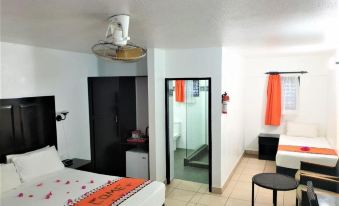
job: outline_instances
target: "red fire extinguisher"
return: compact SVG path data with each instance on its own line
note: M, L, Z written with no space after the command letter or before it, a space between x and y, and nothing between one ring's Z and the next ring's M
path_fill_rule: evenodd
M227 103L228 103L230 98L229 97L226 92L223 94L222 95L222 112L223 114L227 114Z

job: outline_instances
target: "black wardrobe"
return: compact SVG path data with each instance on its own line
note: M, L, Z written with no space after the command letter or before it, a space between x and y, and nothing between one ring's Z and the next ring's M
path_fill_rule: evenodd
M131 131L135 130L137 126L136 123L136 77L88 77L89 103L90 130L91 140L91 158L93 171L98 173L119 176L125 176L126 161L125 152L132 147L124 143L131 135Z

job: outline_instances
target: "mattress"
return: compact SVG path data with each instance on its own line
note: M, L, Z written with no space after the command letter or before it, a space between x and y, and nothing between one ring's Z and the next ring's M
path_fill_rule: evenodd
M285 151L278 151L276 157L276 165L282 167L293 169L300 169L300 162L303 161L334 167L337 163L338 159L338 156L334 155L312 154L308 153L304 153ZM328 148L332 148L325 137L318 137L314 138L306 137L299 137L283 135L280 135L279 141L279 145L285 145L306 146L311 147Z
M62 206L66 204L68 199L74 199L91 190L105 183L109 180L113 180L118 177L97 174L68 168L63 169L63 170L43 176L22 184L18 188L2 193L1 202L0 206L23 206L21 205L30 206ZM165 200L165 185L160 182L152 182L122 203L120 206L160 206L164 204ZM49 199L45 199L45 197L50 191L52 194ZM24 197L17 197L21 192ZM86 186L85 190L83 186ZM67 181L69 181L67 185Z

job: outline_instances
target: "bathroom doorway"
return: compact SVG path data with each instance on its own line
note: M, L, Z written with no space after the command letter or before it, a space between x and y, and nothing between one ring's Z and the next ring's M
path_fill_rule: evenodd
M179 179L207 184L209 184L209 190L211 191L211 134L211 106L211 78L173 78L165 80L166 86L166 159L166 176L168 184L174 179Z

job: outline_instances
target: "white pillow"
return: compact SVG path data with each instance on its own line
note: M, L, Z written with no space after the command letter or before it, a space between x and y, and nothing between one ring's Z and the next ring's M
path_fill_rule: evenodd
M6 162L9 163L13 163L12 159L16 157L19 157L20 156L29 154L41 151L42 150L49 148L51 146L48 146L32 151L21 154L16 154L6 155Z
M5 192L9 190L13 189L17 187L21 184L20 179L20 178L13 163L9 164L0 164L0 168L1 192Z
M297 123L293 122L288 122L287 125L287 135L290 136L308 137L318 137L318 129L316 125L312 124Z
M38 152L36 152L26 155L21 156L14 158L13 157L13 162L21 179L22 182L26 182L37 177L44 175L61 170L65 167L64 166L60 159L60 158L54 146L50 147Z

